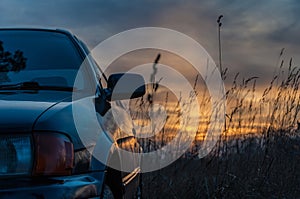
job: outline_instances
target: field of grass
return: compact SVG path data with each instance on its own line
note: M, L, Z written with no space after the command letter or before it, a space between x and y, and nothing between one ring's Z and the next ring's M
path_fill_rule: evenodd
M205 119L201 121L194 141L189 150L179 159L167 167L157 171L143 174L143 198L300 198L300 126L299 122L300 96L298 89L300 81L300 69L293 66L292 59L287 64L281 59L282 53L279 58L280 61L271 81L262 92L257 91L256 83L257 77L239 78L239 73L233 78L232 85L226 88L226 122L224 126L223 133L219 136L219 140L211 152L204 158L198 158L198 152L203 142L204 136L210 122ZM174 137L177 129L180 116L180 108L177 104L167 109L168 117L165 127L154 137L140 139L141 144L146 152L155 150L169 143ZM153 88L146 98L134 104L141 108L135 114L136 119L140 118L146 107L150 108L157 91L157 86ZM206 91L197 91L199 104L206 107L210 102L209 97L200 93ZM170 104L170 94L166 93L163 104ZM226 70L223 70L223 78L226 79ZM210 118L208 110L205 118ZM141 118L139 122L145 122ZM195 81L196 86L198 76Z
M229 153L220 157L215 156L213 153L202 159L196 159L183 157L167 167L154 172L143 174L143 194L144 198L299 198L300 194L300 139L292 138L285 136L274 137L268 144L267 148L263 148L251 139L247 140L243 143L244 147L239 153Z

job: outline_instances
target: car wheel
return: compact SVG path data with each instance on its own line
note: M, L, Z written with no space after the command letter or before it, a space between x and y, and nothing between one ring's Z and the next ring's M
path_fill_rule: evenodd
M104 187L102 195L102 199L114 199L113 193L112 192L109 186L105 185L104 186Z

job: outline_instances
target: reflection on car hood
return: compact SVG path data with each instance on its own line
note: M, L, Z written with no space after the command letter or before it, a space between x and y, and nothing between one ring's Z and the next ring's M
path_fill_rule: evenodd
M6 92L0 91L0 133L8 133L13 132L17 133L26 132L30 132L32 129L34 124L38 117L48 109L64 99L71 96L71 92L44 91L32 92Z

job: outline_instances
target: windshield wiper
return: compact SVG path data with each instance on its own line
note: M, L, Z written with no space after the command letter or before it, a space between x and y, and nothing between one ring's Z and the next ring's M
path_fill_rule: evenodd
M42 86L37 82L31 81L27 81L29 82L23 82L15 84L0 85L0 90L49 90L66 91L73 91L73 87L55 86L46 86L42 85Z

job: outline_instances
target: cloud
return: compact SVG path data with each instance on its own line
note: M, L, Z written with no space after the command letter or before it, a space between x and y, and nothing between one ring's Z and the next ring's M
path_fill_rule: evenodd
M272 78L270 74L274 71L281 48L285 47L287 51L287 58L293 55L295 63L299 65L300 42L299 37L300 26L298 22L300 15L300 2L296 0L282 0L266 1L254 0L246 1L230 0L226 1L218 0L211 1L193 0L186 1L178 0L127 0L112 0L108 1L100 0L67 0L39 1L27 0L23 1L9 0L2 0L0 4L0 27L29 26L58 27L67 28L84 40L92 48L101 41L115 34L128 29L146 26L160 26L177 30L190 36L200 42L217 63L218 57L217 24L216 19L220 14L224 14L222 32L223 65L229 68L232 74L239 72L245 76L251 75L261 77L262 85Z

